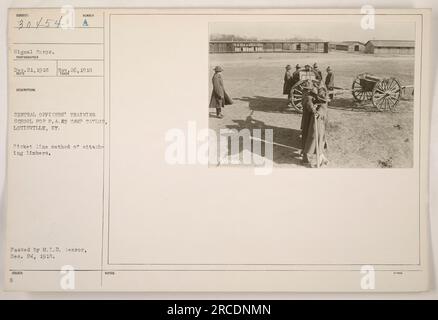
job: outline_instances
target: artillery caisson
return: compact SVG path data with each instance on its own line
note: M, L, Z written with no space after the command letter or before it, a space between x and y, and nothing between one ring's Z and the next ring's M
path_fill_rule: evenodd
M382 78L366 73L364 73L357 76L352 85L352 94L355 100L360 102L369 101L380 111L394 111L401 97L401 86L397 79L393 78Z

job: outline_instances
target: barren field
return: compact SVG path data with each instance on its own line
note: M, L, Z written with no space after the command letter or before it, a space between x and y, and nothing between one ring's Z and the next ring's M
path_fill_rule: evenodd
M351 88L352 82L358 74L366 72L383 77L395 77L402 85L412 85L414 81L414 56L382 56L348 53L331 52L326 54L274 53L222 54L210 54L210 80L213 73L212 68L220 64L224 69L223 76L225 89L234 101L233 105L224 107L224 119L216 119L214 110L210 109L210 128L217 131L223 128L238 129L274 129L274 147L273 152L275 165L301 167L300 154L300 127L301 115L286 108L288 98L282 94L284 68L288 63L294 67L298 62L301 66L317 62L325 77L325 68L330 65L335 73L335 87ZM360 104L355 102L349 91L336 96L329 106L328 149L329 167L346 168L359 167L363 168L382 167L412 167L413 158L413 99L412 90L407 89L394 112L380 112L369 102Z

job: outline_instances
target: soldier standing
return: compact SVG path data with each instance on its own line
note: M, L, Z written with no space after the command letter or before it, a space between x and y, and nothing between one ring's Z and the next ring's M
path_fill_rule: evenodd
M315 62L313 66L314 71L316 78L316 80L321 81L322 79L322 73L319 69L317 63Z
M288 96L288 100L290 99L291 81L292 76L291 69L292 69L291 65L288 64L285 68L286 70L284 75L283 94L287 94Z
M303 109L303 114L301 126L302 130L302 146L303 164L308 165L310 164L309 159L309 155L314 154L319 154L319 160L317 157L316 161L320 164L327 164L328 161L323 152L327 149L326 131L327 117L327 101L325 96L325 92L321 87L319 90L309 81L307 85L304 88L302 103ZM318 130L315 130L315 126L317 126ZM316 137L315 132L319 132Z
M327 74L325 80L325 84L329 92L330 92L329 95L330 100L334 99L333 98L334 80L334 75L333 71L329 65L326 70L327 72Z
M291 87L293 87L293 85L294 85L300 80L299 73L301 69L300 65L298 63L295 68L296 68L295 72L292 75Z
M212 78L213 89L212 91L210 103L209 107L211 108L215 108L216 110L216 114L219 119L223 118L222 109L224 107L226 94L224 87L222 78L221 73L224 69L220 66L216 66L214 69L215 73Z

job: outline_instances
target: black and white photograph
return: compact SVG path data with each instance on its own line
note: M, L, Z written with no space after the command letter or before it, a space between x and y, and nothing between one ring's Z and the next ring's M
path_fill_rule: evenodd
M414 77L415 57L415 24L407 22L380 23L377 16L374 25L367 27L360 18L353 16L337 16L333 21L323 22L310 21L258 22L212 22L209 27L209 68L210 80L209 127L219 136L235 137L239 148L227 148L228 153L218 153L217 166L230 165L229 157L239 158L240 164L249 164L243 158L245 153L265 157L264 151L271 148L273 166L320 168L410 168L413 164ZM273 134L269 139L262 135L268 130ZM255 142L261 143L261 148L252 148ZM245 139L249 139L253 142L245 144Z

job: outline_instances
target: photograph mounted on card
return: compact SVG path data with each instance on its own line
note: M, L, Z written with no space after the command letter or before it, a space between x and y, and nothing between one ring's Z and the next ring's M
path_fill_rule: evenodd
M9 10L8 31L8 134L6 286L9 291L127 291L342 292L392 292L423 291L429 288L428 213L428 180L431 13L426 9L211 9L59 8L18 8Z

